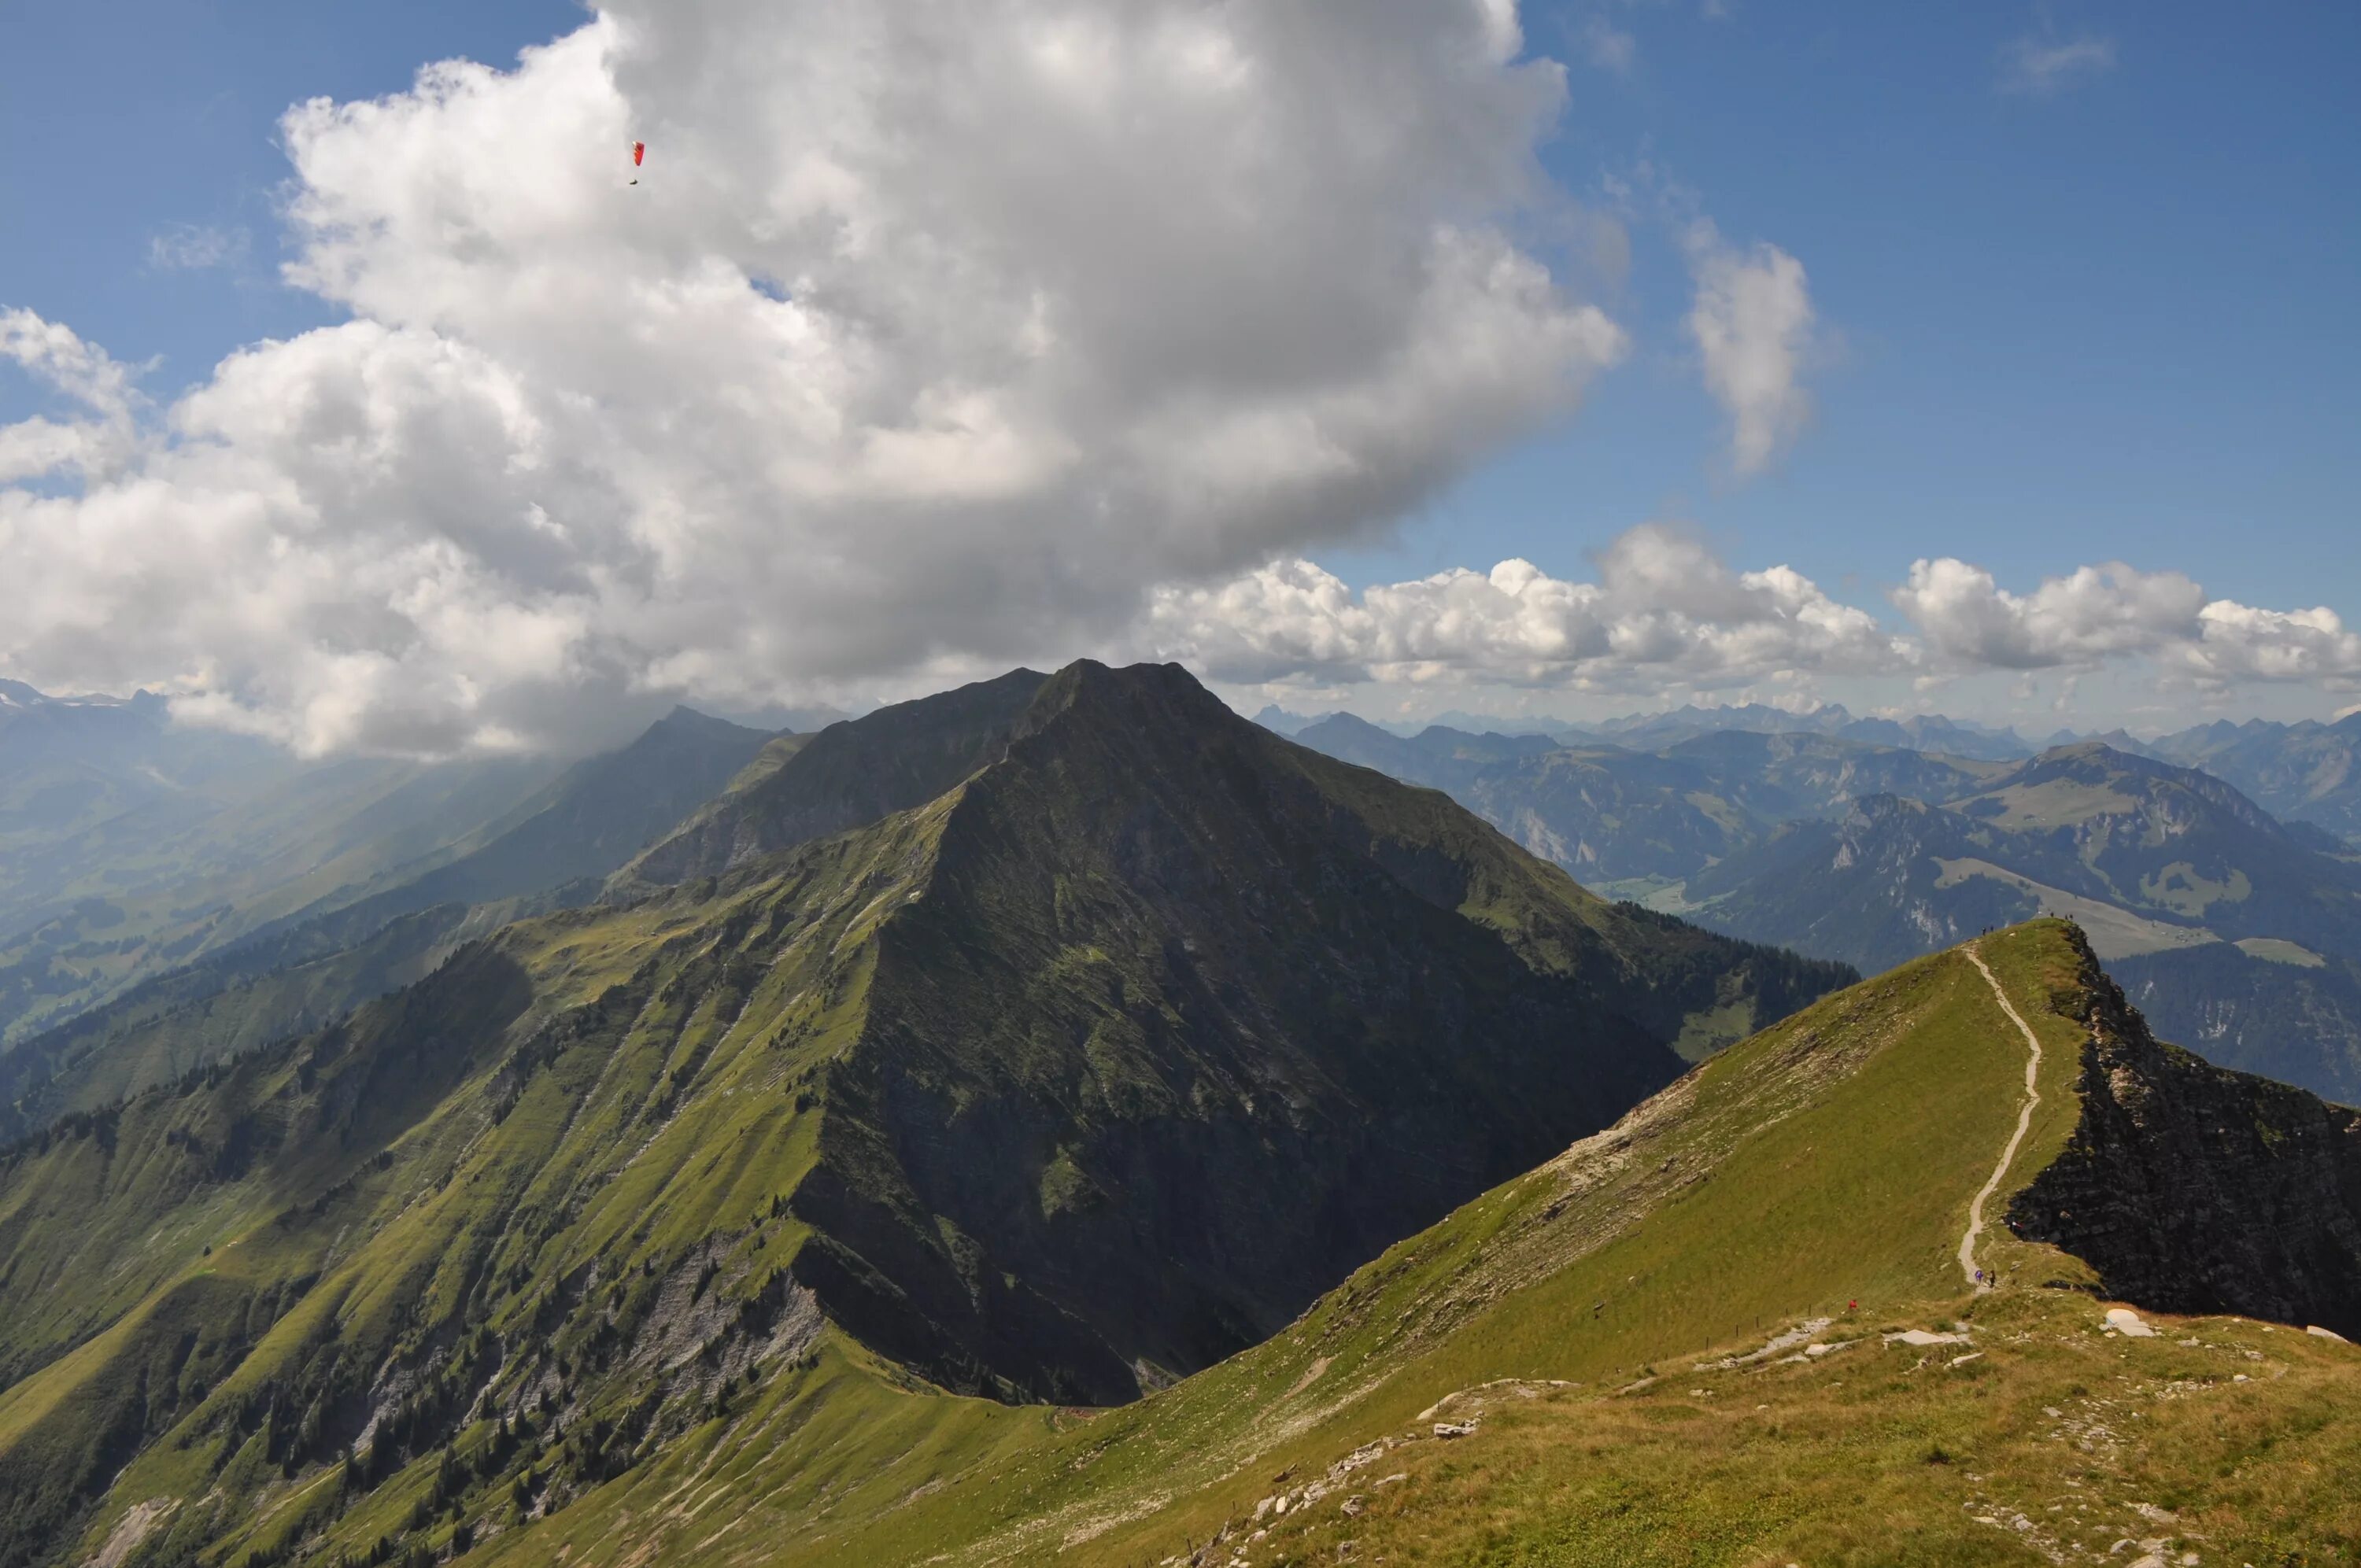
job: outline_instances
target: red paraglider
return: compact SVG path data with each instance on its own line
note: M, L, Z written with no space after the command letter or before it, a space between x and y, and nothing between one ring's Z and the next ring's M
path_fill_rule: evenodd
M634 141L632 148L632 160L635 170L642 166L644 159L645 146L643 142ZM629 183L635 185L639 182L635 176Z

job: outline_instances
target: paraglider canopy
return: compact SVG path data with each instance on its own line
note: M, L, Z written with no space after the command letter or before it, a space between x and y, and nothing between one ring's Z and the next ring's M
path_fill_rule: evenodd
M634 141L632 148L632 160L635 168L640 167L643 161L645 147L643 142Z

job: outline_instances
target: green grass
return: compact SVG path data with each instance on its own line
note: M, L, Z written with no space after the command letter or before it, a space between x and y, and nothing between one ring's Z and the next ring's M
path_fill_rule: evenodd
M1347 1541L1364 1562L1481 1563L2032 1563L2013 1517L2075 1536L2236 1541L2258 1562L2332 1562L2355 1541L2358 1351L2232 1319L2168 1326L2163 1341L2103 1338L2097 1305L2044 1284L2081 1273L2073 1259L1994 1235L1981 1256L2011 1282L1980 1301L1966 1292L1953 1255L1969 1201L2008 1137L2021 1087L2025 1047L1969 965L1945 953L1843 993L1706 1065L1649 1114L1474 1202L1369 1265L1279 1337L1137 1404L1093 1415L985 1406L895 1384L892 1369L834 1342L816 1371L676 1453L494 1543L489 1562L780 1563L1157 1563L1220 1536L1254 1563L1331 1563ZM1988 960L2045 1043L2042 1111L1992 1211L2060 1149L2072 1126L2077 958L2052 922L1989 938ZM1822 1339L1860 1342L1808 1365L1697 1369L1809 1315L1836 1320ZM1250 1542L1256 1503L1301 1488L1374 1443L1394 1445ZM1934 1353L1883 1344L1880 1331L1966 1321L1975 1343ZM1436 1440L1432 1422L1474 1415L1475 1436ZM2169 1530L2139 1519L2135 1502L2179 1511ZM2100 1427L2123 1441L2075 1446Z
M24 1154L0 1182L0 1270L18 1311L0 1324L16 1375L0 1401L0 1482L101 1473L113 1482L87 1519L70 1490L17 1488L19 1531L75 1524L83 1554L145 1530L137 1563L363 1559L379 1541L448 1550L462 1524L488 1564L1158 1563L1216 1537L1257 1563L1369 1561L1474 1563L2031 1561L2008 1516L2121 1529L2134 1502L2183 1516L2163 1537L2240 1542L2256 1562L2333 1561L2356 1540L2356 1351L2224 1320L2138 1343L2101 1337L2079 1264L1996 1228L2009 1194L2056 1157L2073 1130L2083 994L2066 927L2046 921L1986 938L1981 950L2044 1043L2040 1113L1988 1213L1984 1262L2008 1288L1971 1299L1953 1256L1969 1206L2015 1124L2026 1047L1966 959L1940 953L1838 994L1708 1061L1631 1118L1388 1249L1273 1337L1150 1398L1104 1412L954 1398L824 1319L793 1271L820 1250L856 1271L907 1236L971 1268L974 1237L924 1200L882 1128L861 1054L890 1040L911 1083L983 1104L973 1059L1029 1085L1074 1081L1108 1106L1176 1100L1146 1043L1183 1013L1126 931L1120 884L1098 867L1034 857L1043 905L1008 876L962 887L938 866L953 819L1014 831L958 791L931 808L804 850L763 874L520 926L322 1039L258 1056ZM1460 907L1514 949L1577 972L1688 940L1502 853L1475 829ZM1035 942L1021 1010L988 1016L966 979L916 989L898 964L956 979L987 971L988 956L943 934L981 928ZM1031 1223L1092 1213L1104 1166L1061 1144L1017 1190ZM1811 1316L1861 1343L1804 1365L1697 1369ZM1464 829L1370 785L1364 817L1408 853ZM1254 1508L1383 1442L1383 1453L1249 1542ZM1968 1320L1975 1362L1883 1346L1876 1331ZM791 1203L818 1174L892 1219L863 1233ZM369 1480L347 1488L337 1438L368 1408ZM243 1172L208 1178L245 1128ZM1436 1439L1433 1422L1473 1414L1473 1436ZM929 1275L904 1260L875 1298Z
M1397 1446L1246 1548L1252 1564L1334 1563L1346 1541L1363 1562L1532 1567L1585 1564L2032 1564L2059 1554L2091 1563L2195 1550L2206 1563L2338 1563L2361 1548L2361 1412L2351 1399L2361 1352L2234 1319L2157 1320L2163 1339L2136 1343L2101 1336L2092 1305L2054 1292L2018 1292L1986 1301L1973 1316L1974 1344L1927 1352L1871 1341L1807 1365L1738 1370L1676 1368L1633 1395L1525 1387L1455 1402L1448 1415L1478 1417L1475 1436L1445 1442L1398 1429ZM1117 1552L1081 1561L1140 1561L1152 1542L1127 1558ZM1246 1508L1228 1540L1251 1535Z

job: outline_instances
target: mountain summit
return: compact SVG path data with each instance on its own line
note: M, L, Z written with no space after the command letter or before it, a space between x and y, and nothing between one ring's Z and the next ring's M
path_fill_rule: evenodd
M1850 976L1594 897L1446 799L1300 748L1233 715L1179 668L1080 664L831 727L671 842L685 880L663 886L646 856L609 903L513 925L337 1026L60 1124L0 1172L0 1556L88 1525L103 1538L144 1500L177 1497L157 1561L300 1537L295 1516L254 1513L277 1480L344 1469L315 1500L374 1519L392 1549L453 1543L440 1511L468 1488L448 1454L498 1466L528 1513L556 1513L761 1388L798 1387L817 1346L840 1343L895 1377L1008 1399L1125 1400L1268 1337L1369 1255L1618 1114L1708 1051Z

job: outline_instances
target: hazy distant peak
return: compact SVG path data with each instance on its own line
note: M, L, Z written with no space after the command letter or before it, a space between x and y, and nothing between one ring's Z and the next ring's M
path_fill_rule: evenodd
M638 745L656 739L702 735L718 737L730 735L765 736L774 731L743 725L708 714L685 705L675 705L666 715L651 725L633 744Z
M1273 704L1268 704L1253 717L1253 722L1279 734L1292 738L1320 720L1319 717L1296 714Z

